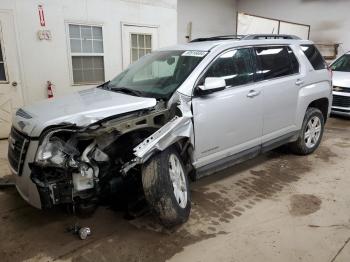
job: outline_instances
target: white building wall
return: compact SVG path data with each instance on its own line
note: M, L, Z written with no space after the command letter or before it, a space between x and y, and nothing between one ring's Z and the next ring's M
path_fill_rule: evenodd
M178 0L178 40L181 44L187 42L186 35L187 37L187 27L188 23L192 22L192 39L202 37L235 34L236 30L236 0Z
M92 86L72 86L72 74L69 64L68 46L66 30L66 22L73 22L91 24L103 24L105 80L113 78L122 70L121 23L125 22L137 24L158 26L159 47L176 44L177 40L177 0L64 0L1 0L0 9L13 10L18 38L19 53L22 72L21 84L24 94L25 103L29 104L47 97L46 83L49 79L55 86L55 96L60 96L75 91L87 88ZM46 28L52 32L52 41L40 41L37 36L37 30L42 29L39 22L38 9L39 4L43 5L45 14Z
M350 50L350 35L348 31L350 27L350 18L349 14L350 6L350 1L339 0L327 1L285 0L237 0L237 7L239 12L244 12L250 14L289 21L302 23L311 25L311 30L310 39L316 42L323 43L343 43L339 51L342 52Z

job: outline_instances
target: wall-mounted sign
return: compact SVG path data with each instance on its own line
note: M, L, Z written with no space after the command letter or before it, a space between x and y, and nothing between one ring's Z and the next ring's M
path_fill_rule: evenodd
M43 28L45 25L45 19L43 7L42 5L38 5L38 10L39 16L40 24Z
M52 40L52 35L50 30L39 30L38 32L38 36L39 40Z

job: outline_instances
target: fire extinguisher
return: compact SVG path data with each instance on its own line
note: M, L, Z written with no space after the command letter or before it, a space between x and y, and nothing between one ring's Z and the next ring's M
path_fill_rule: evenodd
M53 94L53 86L51 82L52 81L47 81L47 92L49 100L51 97L52 99L54 95Z

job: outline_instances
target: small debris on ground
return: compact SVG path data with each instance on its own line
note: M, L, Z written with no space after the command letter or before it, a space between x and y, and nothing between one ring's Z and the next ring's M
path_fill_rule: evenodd
M78 236L81 240L85 240L87 237L91 235L91 229L88 227L80 227L76 222L75 224L67 228L66 231Z

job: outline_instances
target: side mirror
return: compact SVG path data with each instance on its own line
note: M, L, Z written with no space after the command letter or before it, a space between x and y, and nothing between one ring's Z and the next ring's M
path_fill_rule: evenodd
M220 77L207 77L205 80L205 81L204 85L198 87L199 91L199 94L209 94L217 91L224 90L226 87L226 80Z

